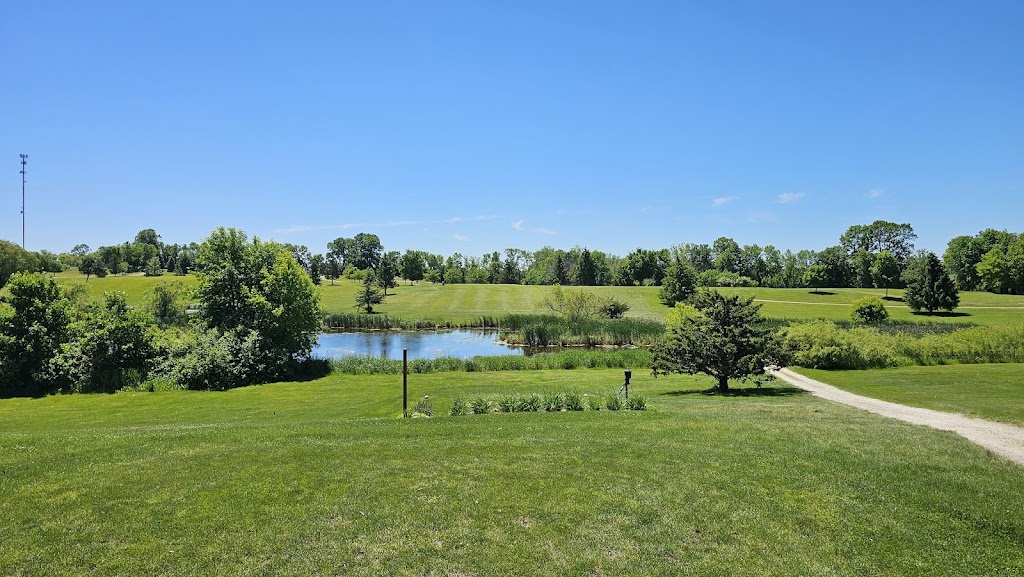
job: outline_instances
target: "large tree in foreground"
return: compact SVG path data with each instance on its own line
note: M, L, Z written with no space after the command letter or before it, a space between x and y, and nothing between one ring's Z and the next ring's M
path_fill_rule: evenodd
M275 377L286 361L306 357L310 354L320 322L319 293L310 278L284 246L255 238L250 242L243 231L222 227L215 230L200 247L196 259L196 273L199 281L197 295L202 306L201 317L208 327L222 332L255 333L250 339L258 343L259 354L266 355L265 374L254 376L257 380Z
M755 379L764 374L767 366L783 366L785 363L770 331L764 324L764 319L759 313L760 305L753 304L753 297L725 296L715 291L702 291L697 293L692 302L696 313L683 316L679 325L672 328L668 335L653 348L654 360L652 367L655 375L674 373L693 374L703 373L715 378L719 392L728 392L730 379Z
M915 312L925 309L929 314L940 309L951 311L959 305L959 298L956 286L948 274L944 266L935 253L924 251L918 255L910 259L902 278L906 284L905 297L908 306Z

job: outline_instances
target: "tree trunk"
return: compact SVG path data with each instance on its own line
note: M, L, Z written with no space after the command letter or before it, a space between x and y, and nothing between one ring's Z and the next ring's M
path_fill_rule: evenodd
M718 388L720 392L728 392L729 388L728 381L728 377L718 377Z

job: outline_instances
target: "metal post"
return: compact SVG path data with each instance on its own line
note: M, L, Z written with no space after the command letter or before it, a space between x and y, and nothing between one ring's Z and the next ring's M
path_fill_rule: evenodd
M22 176L22 206L21 210L22 220L22 248L25 249L25 184L26 166L28 155L26 154L20 154L22 168L20 172Z
M628 400L629 396L629 387L631 376L631 370L624 370L625 381L623 386L625 393L625 399Z
M408 350L406 347L403 351L403 416L408 416L407 403L407 385L408 367L407 363L408 359Z

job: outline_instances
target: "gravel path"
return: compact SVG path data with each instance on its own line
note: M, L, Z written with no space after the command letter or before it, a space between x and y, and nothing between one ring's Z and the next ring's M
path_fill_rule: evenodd
M1024 466L1024 428L1013 425L993 422L961 415L902 405L853 394L796 373L787 368L771 372L777 377L820 397L888 417L911 423L954 432L987 449Z

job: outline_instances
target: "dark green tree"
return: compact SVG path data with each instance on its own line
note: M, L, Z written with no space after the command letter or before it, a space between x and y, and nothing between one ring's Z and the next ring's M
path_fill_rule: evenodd
M320 324L319 293L306 272L283 246L254 238L250 243L243 231L222 227L215 230L199 248L196 260L198 283L196 293L201 305L200 317L207 327L224 331L256 332L258 354L265 356L267 369L261 374L251 376L254 381L276 378L289 360L309 357Z
M886 291L885 298L888 298L888 289L899 287L901 272L900 263L896 257L888 250L883 250L876 256L871 268L871 273L873 284L876 288L884 288Z
M400 276L400 260L401 256L398 251L390 251L382 255L374 274L378 280L379 285L384 289L384 296L387 296L387 289L397 287L397 282L396 277Z
M803 282L804 286L814 287L814 293L818 293L820 288L828 283L828 272L825 266L820 264L815 264L806 268L803 274Z
M715 378L719 392L729 391L729 379L749 380L760 377L768 366L784 366L785 362L770 330L759 313L760 305L753 304L753 297L725 296L715 291L700 291L694 296L692 303L698 314L684 315L679 325L673 328L663 340L653 347L654 360L652 366L655 376L672 373L694 374L703 373Z
M0 306L0 395L40 395L55 392L58 384L53 378L52 362L62 347L71 337L69 326L72 320L72 304L56 281L40 273L19 273L12 274L7 286L9 293L7 300L8 306Z
M16 244L5 240L0 240L0 287L4 286L12 275L17 272L32 272L36 271L36 260L35 255Z
M913 311L917 312L923 309L930 313L940 309L951 311L958 306L959 302L958 290L936 254L929 251L925 251L909 259L907 268L904 272L902 279L906 285L905 298L907 304Z
M693 295L697 286L697 274L692 265L677 252L673 255L671 263L666 270L659 293L659 297L662 303L668 306L673 306L678 302L683 302Z
M355 296L355 308L362 309L368 314L373 314L373 306L384 303L385 296L382 291L377 288L376 279L371 271L365 277L361 286Z
M587 248L583 248L573 270L573 284L580 286L596 286L596 268L591 253Z

